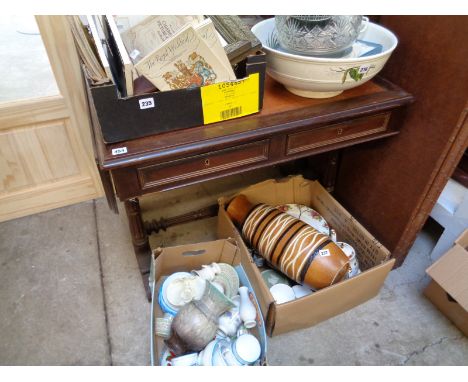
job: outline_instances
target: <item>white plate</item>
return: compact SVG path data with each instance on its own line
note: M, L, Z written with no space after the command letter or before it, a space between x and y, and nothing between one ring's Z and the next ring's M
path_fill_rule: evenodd
M275 207L285 213L298 219L309 225L313 228L322 233L328 236L330 235L330 228L328 224L324 218L317 212L311 208L307 206L298 204L286 204Z

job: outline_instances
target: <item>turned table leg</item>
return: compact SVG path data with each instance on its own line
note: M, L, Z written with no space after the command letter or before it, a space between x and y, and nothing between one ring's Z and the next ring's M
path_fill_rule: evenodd
M135 254L143 281L148 300L151 300L151 295L148 280L150 271L151 253L149 243L149 239L144 226L141 214L141 211L138 198L129 199L124 202L134 249Z

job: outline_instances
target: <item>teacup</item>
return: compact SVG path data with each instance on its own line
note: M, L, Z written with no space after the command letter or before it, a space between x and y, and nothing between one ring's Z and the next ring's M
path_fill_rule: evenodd
M353 247L347 243L343 242L336 242L336 243L343 251L347 256L349 259L349 263L350 267L348 271L348 278L355 276L360 273L359 264L357 258L356 253Z
M232 342L228 340L220 340L215 350L214 355L220 354L224 363L229 366L239 366L250 365L257 361L261 354L261 347L257 338L250 334L244 334ZM222 364L219 360L218 364Z

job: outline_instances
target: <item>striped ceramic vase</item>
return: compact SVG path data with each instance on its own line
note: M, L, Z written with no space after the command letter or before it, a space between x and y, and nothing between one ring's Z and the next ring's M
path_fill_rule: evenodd
M243 194L231 201L227 211L233 220L241 226L243 239L274 267L301 285L307 285L315 289L320 289L342 280L346 274L349 266L349 259L338 246L328 236L321 233L305 223L273 207L263 204L251 205Z

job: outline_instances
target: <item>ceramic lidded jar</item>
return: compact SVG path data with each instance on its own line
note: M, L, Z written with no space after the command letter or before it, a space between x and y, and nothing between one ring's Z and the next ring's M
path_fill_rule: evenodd
M215 337L218 326L219 316L236 305L225 296L215 287L207 281L205 290L201 299L192 301L181 308L173 320L171 327L171 337L165 341L166 345L177 355L181 355L189 352L200 351Z

